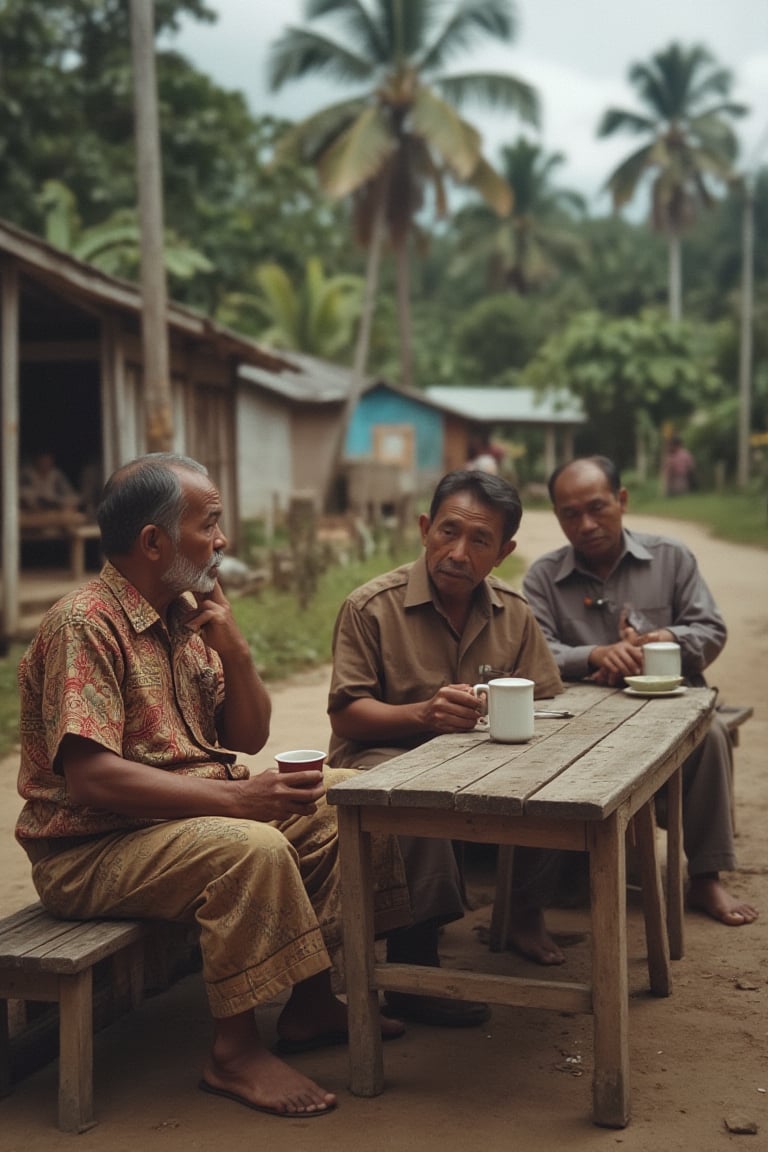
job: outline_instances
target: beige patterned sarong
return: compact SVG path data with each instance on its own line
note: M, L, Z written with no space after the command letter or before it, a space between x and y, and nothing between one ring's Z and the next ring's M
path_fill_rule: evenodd
M321 799L316 815L269 824L214 816L169 821L128 832L111 833L38 859L33 865L33 880L43 905L53 914L68 918L145 918L198 924L205 982L213 1017L227 1017L249 1010L331 966L331 955L342 945L336 810ZM411 921L408 893L395 837L373 837L375 931L382 934ZM327 787L353 773L329 769L324 773Z

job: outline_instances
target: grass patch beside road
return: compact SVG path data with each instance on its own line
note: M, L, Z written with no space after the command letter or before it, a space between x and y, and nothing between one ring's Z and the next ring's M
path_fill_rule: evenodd
M765 495L757 492L737 493L698 492L672 498L659 496L655 487L627 484L630 495L630 510L639 513L700 523L706 525L714 537L737 543L768 548L768 505Z

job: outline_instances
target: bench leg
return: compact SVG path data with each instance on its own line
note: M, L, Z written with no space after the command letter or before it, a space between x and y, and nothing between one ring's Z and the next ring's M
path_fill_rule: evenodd
M594 1023L593 1119L597 1125L621 1128L628 1124L630 1109L628 1022L628 983L626 929L626 909L625 824L616 812L589 828L592 947L592 988Z
M83 1132L95 1124L93 1105L93 1019L92 968L77 974L59 977L59 994L60 1031L59 1040L59 1089L58 1116L60 1129L69 1132Z
M494 952L504 952L508 942L514 867L514 845L499 845L496 874L496 886L490 928L490 950Z
M370 836L359 829L359 808L338 806L340 879L342 894L344 954L348 1007L350 1089L354 1095L371 1096L381 1094L384 1084L382 1046L378 999L373 970L375 962L373 907L373 886L370 858Z
M634 824L641 876L650 987L655 996L668 996L671 991L671 979L669 946L665 920L664 900L658 861L654 807L652 799L638 811L634 819Z

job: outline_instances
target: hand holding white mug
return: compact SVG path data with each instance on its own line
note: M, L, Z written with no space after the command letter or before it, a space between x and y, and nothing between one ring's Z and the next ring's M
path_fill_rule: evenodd
M525 742L534 736L534 704L533 699L534 681L517 677L503 677L492 680L488 683L481 683L474 685L472 690L479 698L486 696L491 740L499 742L512 743Z

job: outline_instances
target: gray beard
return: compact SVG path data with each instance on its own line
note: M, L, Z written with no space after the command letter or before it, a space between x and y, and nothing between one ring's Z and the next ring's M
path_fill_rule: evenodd
M205 594L213 591L217 578L218 569L224 554L220 551L214 553L211 563L204 567L199 567L178 552L162 578L163 582L175 593L181 593L186 591Z

